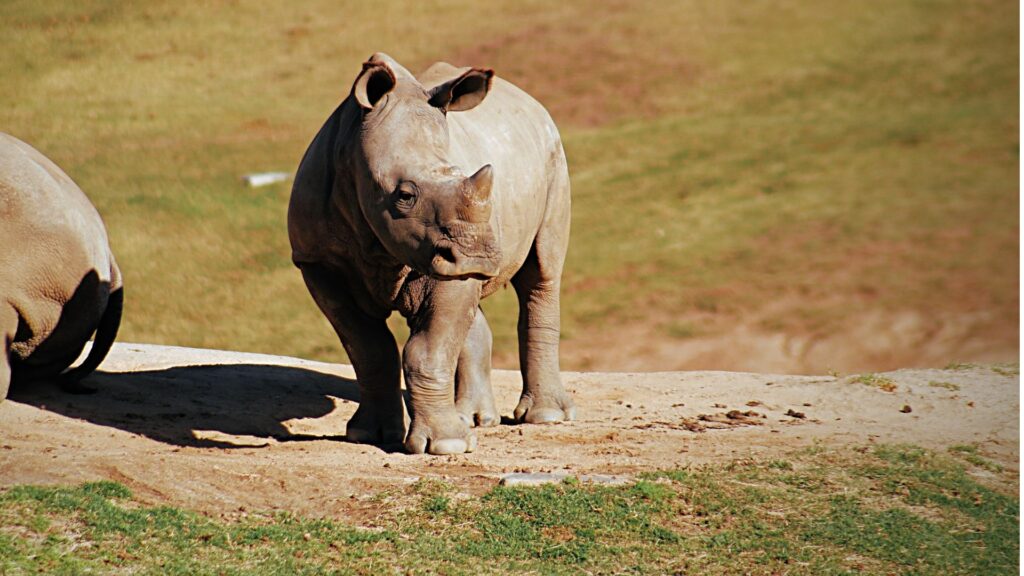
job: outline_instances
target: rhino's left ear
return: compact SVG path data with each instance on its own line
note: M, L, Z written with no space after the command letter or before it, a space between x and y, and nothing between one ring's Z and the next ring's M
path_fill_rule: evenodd
M491 87L493 71L489 69L472 68L453 80L445 82L431 89L429 93L429 104L444 111L463 111L471 109L478 105L484 99Z

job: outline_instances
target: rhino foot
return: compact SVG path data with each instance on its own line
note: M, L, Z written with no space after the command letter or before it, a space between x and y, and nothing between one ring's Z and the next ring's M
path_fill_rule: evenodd
M475 434L463 419L461 415L452 408L440 414L418 416L413 420L409 434L405 441L405 446L408 452L415 454L427 453L436 455L457 454L475 451L477 444L477 439Z
M559 393L535 397L524 394L516 408L513 414L515 422L529 423L534 424L575 420L575 406L569 395L563 391Z
M405 428L403 419L400 411L395 414L383 414L360 406L349 421L346 428L346 439L351 442L373 444L397 444L402 442L405 436Z
M465 424L470 427L488 427L495 426L500 422L500 418L494 402L493 395L482 398L477 397L461 398L456 402L456 409L460 417Z

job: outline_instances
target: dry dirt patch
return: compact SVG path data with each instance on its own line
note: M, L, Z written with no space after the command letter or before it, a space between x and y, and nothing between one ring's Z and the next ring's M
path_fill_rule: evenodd
M703 70L688 51L656 48L670 44L672 31L663 26L639 25L625 17L631 9L627 4L602 7L609 19L599 22L589 19L575 11L550 11L530 24L443 58L458 66L485 66L493 69L503 78L515 84L544 104L559 125L594 127L630 118L654 118L660 115L659 94L680 92L697 82ZM647 50L635 50L638 43L655 47Z
M446 477L466 492L479 493L495 485L500 474L513 471L623 474L752 456L769 457L812 443L906 442L941 449L956 444L979 444L983 453L1016 471L1019 458L1019 377L1011 371L977 367L949 370L906 370L884 375L897 385L893 393L846 378L711 372L618 373L565 373L563 379L578 401L580 420L571 423L537 426L504 425L480 430L480 449L472 454L448 457L410 456L391 448L345 443L344 424L357 407L357 390L350 367L283 357L135 344L118 344L91 383L100 390L93 395L71 396L50 385L19 386L0 407L0 486L27 483L65 483L108 478L128 485L143 501L183 506L214 514L232 514L247 510L283 509L306 515L353 518L361 523L373 508L369 500L380 491L426 477ZM519 374L511 371L495 371L494 386L500 409L510 412L519 394Z

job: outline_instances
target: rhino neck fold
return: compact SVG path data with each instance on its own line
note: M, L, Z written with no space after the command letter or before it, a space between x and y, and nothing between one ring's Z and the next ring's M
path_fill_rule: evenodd
M327 259L332 267L343 271L361 309L374 316L386 317L394 307L410 269L392 256L379 241L363 214L355 187L355 179L361 176L352 164L359 162L358 137L361 113L353 103L347 100L339 107L331 121L335 124L331 130L333 136L324 159L331 179L329 195L323 208L328 233L332 240Z

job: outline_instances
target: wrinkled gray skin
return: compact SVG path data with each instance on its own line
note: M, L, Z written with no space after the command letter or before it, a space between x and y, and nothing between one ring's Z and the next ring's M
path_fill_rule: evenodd
M83 192L59 167L29 145L9 135L0 133L0 347L0 400L6 397L11 381L58 378L65 389L74 392L91 391L79 382L98 366L112 345L120 322L123 299L122 277L109 248L106 231L98 213ZM95 341L89 355L81 365L67 371L95 331Z
M477 443L471 426L491 426L500 422L490 385L491 332L478 302L511 281L520 301L519 342L524 388L514 416L519 422L538 423L573 419L575 408L560 382L558 356L560 324L559 285L569 237L570 203L568 171L558 132L546 110L530 96L487 71L436 63L417 78L388 56L378 52L363 65L350 94L328 119L306 152L298 170L289 207L289 232L295 264L300 268L310 293L336 330L356 372L362 403L348 424L347 437L356 442L404 442L409 453L451 454L472 451ZM406 317L411 333L400 362L396 341L384 321L394 309ZM411 396L412 422L405 436L400 388L400 364Z

